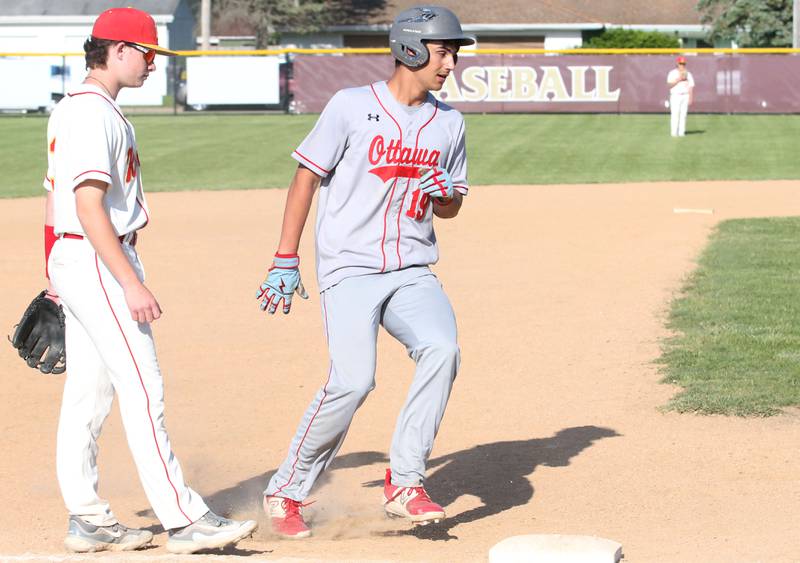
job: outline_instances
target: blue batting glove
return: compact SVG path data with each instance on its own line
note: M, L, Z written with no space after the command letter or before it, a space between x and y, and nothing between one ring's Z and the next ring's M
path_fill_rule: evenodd
M419 187L421 191L431 197L435 197L444 200L452 199L454 195L454 188L451 176L446 169L442 168L434 167L427 172L421 177Z
M256 295L257 299L261 300L260 306L261 310L265 310L270 314L274 314L280 301L283 300L283 311L286 315L290 312L293 295L296 291L301 298L307 299L308 295L302 283L299 270L299 257L295 254L290 255L276 254L266 279L261 285Z

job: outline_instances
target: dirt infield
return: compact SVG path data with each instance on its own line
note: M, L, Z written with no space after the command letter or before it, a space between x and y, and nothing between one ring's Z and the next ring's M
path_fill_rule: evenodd
M335 468L315 491L309 511L317 536L302 542L277 541L263 528L231 554L256 559L482 561L493 544L508 536L527 533L593 534L622 542L627 562L800 561L800 455L800 415L795 411L766 420L680 415L658 411L676 390L660 383L655 365L669 300L691 269L714 224L725 218L800 214L797 182L541 186L474 187L458 220L437 222L443 259L436 269L457 311L463 363L431 461L428 491L448 509L447 525L418 532L382 517L379 488L393 426L413 369L400 344L381 334L377 387L358 414ZM297 422L316 388L324 383L327 361L313 269L313 235L308 228L301 247L302 271L312 299L297 302L290 317L269 318L259 312L253 295L276 244L285 191L152 194L153 224L142 233L139 246L152 288L166 314L154 326L167 393L167 426L189 482L221 513L252 516L259 514L259 493L283 457ZM8 344L0 347L4 381L0 419L3 435L0 555L61 554L66 517L55 478L55 436L62 380L28 370ZM4 285L0 324L7 332L41 285L41 199L1 200L0 244ZM101 491L124 523L160 530L139 484L115 408L101 438ZM164 558L164 533L146 556ZM715 210L713 214L675 213L674 208Z

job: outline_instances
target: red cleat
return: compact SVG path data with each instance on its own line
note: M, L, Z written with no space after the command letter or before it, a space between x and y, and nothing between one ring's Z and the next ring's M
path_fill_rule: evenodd
M411 487L399 487L391 484L391 470L387 468L386 473L384 491L384 509L389 516L405 518L416 524L425 525L429 523L437 523L445 518L444 508L431 500L423 486Z
M306 504L287 498L271 496L264 496L264 510L270 518L272 530L276 534L282 537L290 539L300 539L309 537L311 534L311 530L304 521L301 510Z

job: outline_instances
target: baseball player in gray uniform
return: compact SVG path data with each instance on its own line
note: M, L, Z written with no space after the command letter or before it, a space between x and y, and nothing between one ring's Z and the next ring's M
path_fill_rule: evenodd
M317 270L324 323L331 362L327 379L306 410L285 459L264 492L264 507L277 534L295 539L309 536L311 532L301 515L303 503L321 472L329 466L342 444L355 412L375 385L376 341L380 324L405 346L417 369L394 431L384 489L384 511L422 525L445 518L444 509L430 499L423 486L427 463L460 362L455 316L450 302L429 266L439 259L432 217L455 218L468 191L464 122L461 113L436 100L429 92L440 90L456 64L458 48L475 42L463 33L458 18L447 8L426 6L405 10L395 19L390 32L390 45L397 64L389 80L337 92L330 100L312 131L291 155L300 163L289 189L278 251L258 295L262 308L273 314L281 304L284 314L290 311L293 292L307 299L300 277L297 251L314 193L319 186L316 238Z

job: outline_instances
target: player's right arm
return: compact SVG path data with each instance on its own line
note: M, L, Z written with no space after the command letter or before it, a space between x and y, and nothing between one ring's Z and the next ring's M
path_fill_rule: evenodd
M314 191L319 187L322 178L331 173L343 155L347 145L350 125L346 119L353 102L347 90L340 90L329 100L311 132L306 137L292 155L299 165L290 186L287 198L278 253L291 255L296 254L303 229L312 203Z
M52 191L48 191L46 196L45 207L44 237L45 257L45 270L48 283L46 297L58 304L61 304L58 295L54 288L50 279L47 265L49 260L49 256L56 238L54 232L54 197Z
M302 283L299 268L300 259L297 253L301 236L309 213L314 193L321 181L320 176L301 164L297 169L288 191L278 251L275 256L266 278L256 293L256 297L260 302L261 309L273 315L283 301L283 314L289 314L293 295L296 291L302 299L307 299L308 295Z
M47 129L48 165L46 174L43 183L43 187L46 192L45 208L44 231L44 247L45 273L48 283L46 297L58 304L61 304L59 298L50 280L48 264L51 251L54 244L57 239L54 228L55 224L55 206L54 189L55 165L54 160L55 140L54 125L52 120L49 120Z
M117 235L103 206L103 199L110 184L92 179L81 183L75 189L77 215L83 229L97 254L123 289L132 319L140 323L151 322L161 316L160 306L152 294L142 283L124 253Z
M310 209L315 191L321 182L321 178L330 173L341 158L346 147L347 135L347 125L343 118L342 106L346 106L346 97L340 90L329 102L312 130L291 156L300 163L288 190L278 250L268 271L267 277L256 293L261 309L273 315L282 300L284 314L289 314L291 307L292 297L295 292L302 298L308 298L301 280L299 267L300 259L297 253L301 237Z
M280 254L297 254L300 240L312 203L314 193L320 184L322 178L305 166L299 164L288 191L278 252Z

